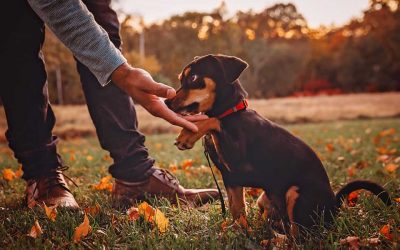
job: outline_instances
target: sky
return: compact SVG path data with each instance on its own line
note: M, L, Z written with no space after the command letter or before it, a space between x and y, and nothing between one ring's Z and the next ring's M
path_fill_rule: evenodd
M322 25L342 25L346 23L353 17L361 17L363 10L367 9L369 0L292 0L291 2L295 4L299 11L306 19L310 27L316 28ZM120 7L125 13L139 14L143 16L146 23L156 22L165 19L172 15L182 13L188 11L211 11L220 5L221 0L136 0L119 0ZM226 0L229 13L232 15L239 10L246 11L250 9L257 11L265 9L265 7L270 6L277 2L282 3L287 3L290 1L268 0Z

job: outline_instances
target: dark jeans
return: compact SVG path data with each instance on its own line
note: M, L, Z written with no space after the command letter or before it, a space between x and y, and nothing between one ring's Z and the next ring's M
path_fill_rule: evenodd
M55 117L48 100L47 79L41 48L44 40L44 24L24 0L13 0L8 3L9 7L2 9L14 15L14 20L10 20L6 23L2 22L2 29L3 35L0 49L1 63L0 94L6 113L8 125L6 136L15 156L22 165L24 173L23 178L30 179L45 175L52 169L61 166L61 160L57 153L56 146L57 138L51 134L55 123ZM80 76L89 111L95 127L102 148L109 151L115 163L108 169L113 177L128 181L140 181L152 174L154 161L149 157L147 149L144 145L145 138L137 129L137 119L136 112L130 97L112 83L102 88L92 73L81 63L77 61L77 66ZM96 20L108 33L112 42L118 47L122 44L119 35L119 24L116 14L110 7L110 0L85 0L84 2L93 14Z

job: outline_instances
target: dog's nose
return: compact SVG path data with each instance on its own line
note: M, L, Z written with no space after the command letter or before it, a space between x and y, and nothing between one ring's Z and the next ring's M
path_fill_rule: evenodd
M172 108L171 107L172 102L171 99L165 99L164 102L167 106L168 108Z

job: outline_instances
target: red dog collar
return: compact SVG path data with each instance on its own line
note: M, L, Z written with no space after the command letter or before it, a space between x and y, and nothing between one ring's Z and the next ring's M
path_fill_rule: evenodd
M248 103L246 99L245 99L241 101L236 105L234 107L227 110L223 113L221 115L217 116L220 120L221 119L229 115L238 111L246 109L248 107Z

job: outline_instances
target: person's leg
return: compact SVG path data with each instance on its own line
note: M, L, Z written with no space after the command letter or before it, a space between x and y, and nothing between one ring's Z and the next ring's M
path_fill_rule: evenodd
M61 160L57 153L56 146L57 138L51 134L55 123L55 116L48 101L47 78L41 48L44 41L44 24L31 9L25 0L15 0L5 9L11 13L16 13L15 18L2 39L3 43L0 53L2 58L0 86L0 93L7 119L8 127L6 134L9 145L18 161L22 164L23 177L28 183L27 193L34 191L28 188L33 186L35 193L30 193L31 199L40 198L42 202L48 200L46 196L50 195L53 202L55 198L48 186L43 183L39 185L37 181L44 178L49 182L49 177L54 189L58 186L64 186L56 193L66 197L72 197L69 192L64 194L67 189L66 185L55 180L62 173L58 170L61 165ZM71 202L76 201L72 198Z
M78 61L77 66L80 76L89 111L95 127L102 148L108 151L115 162L109 169L113 177L119 179L127 181L142 181L149 177L153 172L154 160L149 157L147 148L144 145L145 137L138 130L136 111L131 98L124 92L112 83L102 87L88 68ZM111 40L116 47L120 47L121 43L119 32L119 24L116 13L110 8L110 0L83 0L89 11L93 14L95 19L108 33Z
M114 164L110 167L109 171L116 180L113 190L113 196L117 201L128 202L143 198L144 194L155 195L160 195L174 201L176 197L188 199L191 203L200 204L218 196L218 192L213 189L186 189L180 186L176 178L164 170L159 169L154 167L154 160L149 157L147 148L144 145L145 138L138 130L136 112L130 97L112 83L105 87L101 87L95 78L85 66L78 62L78 70L80 75L90 114L95 125L100 142L103 148L108 151L114 160ZM119 34L119 24L116 13L110 7L110 0L82 0L94 16L95 20L107 31L112 42L118 47L121 45Z

